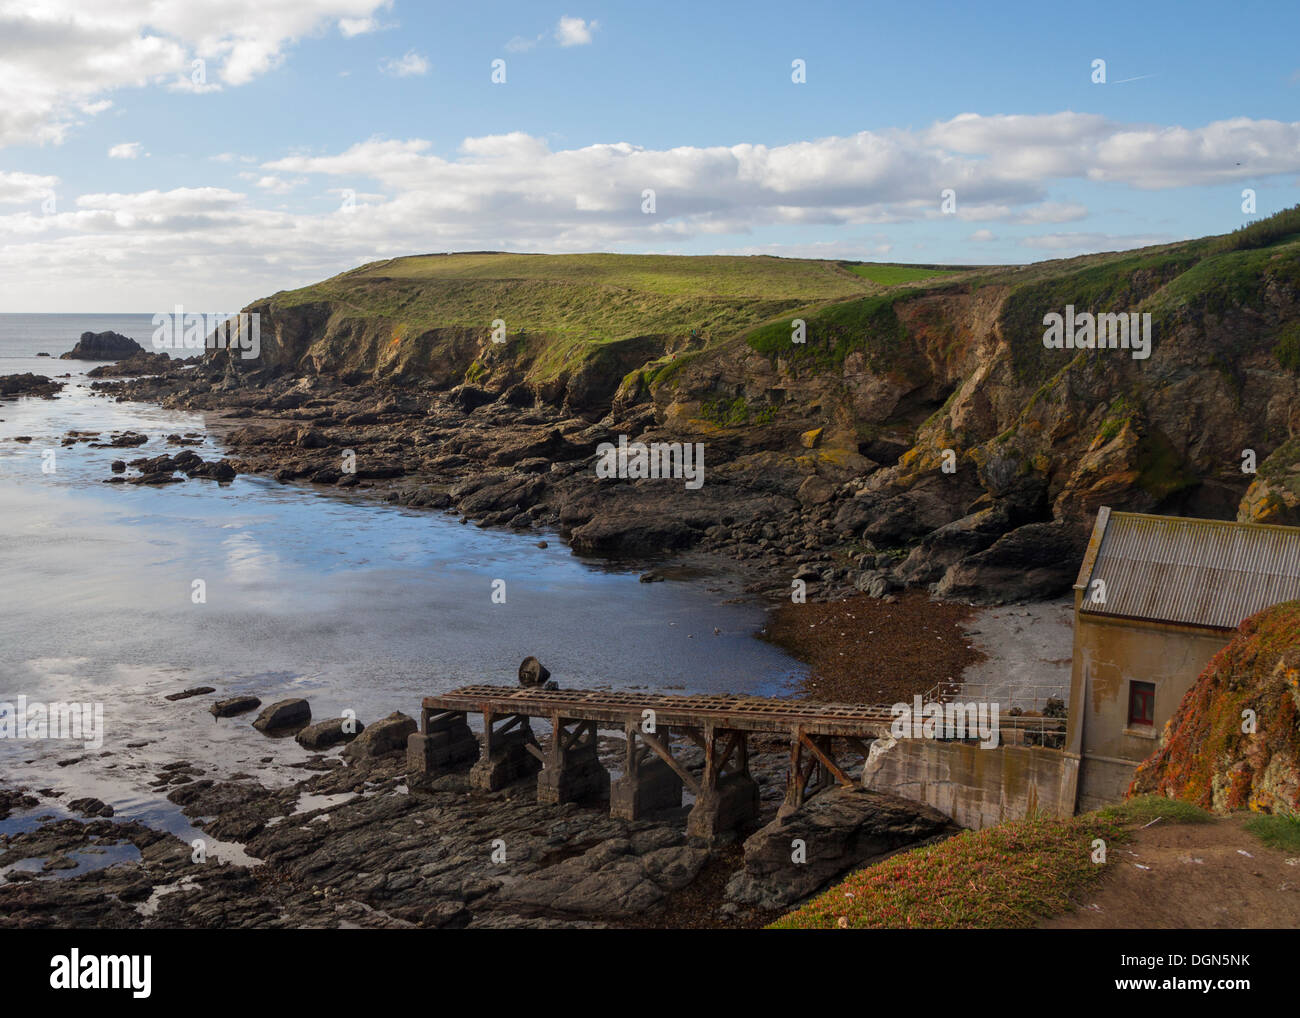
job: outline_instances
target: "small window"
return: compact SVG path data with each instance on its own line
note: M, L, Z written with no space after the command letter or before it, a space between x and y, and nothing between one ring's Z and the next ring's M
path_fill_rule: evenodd
M1128 721L1130 726L1139 725L1151 727L1154 723L1154 708L1155 692L1153 682L1130 682L1129 716Z

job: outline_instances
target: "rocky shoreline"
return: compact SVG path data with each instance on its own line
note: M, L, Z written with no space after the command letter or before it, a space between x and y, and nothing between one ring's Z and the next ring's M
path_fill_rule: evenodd
M639 563L690 555L733 559L751 577L750 592L785 602L797 588L809 599L828 600L864 592L882 598L941 575L957 554L988 546L984 574L976 569L956 596L998 603L1055 594L1077 564L1077 538L1050 524L1020 529L999 542L994 524L945 527L915 543L917 514L904 509L877 518L857 479L836 484L814 473L793 490L762 451L760 437L739 428L692 436L660 427L652 403L582 414L544 402L519 384L498 393L466 383L450 389L330 375L259 377L254 383L208 360L194 368L175 364L158 374L93 384L105 396L209 413L208 424L230 453L215 470L269 476L283 483L304 483L358 491L400 506L446 511L483 527L506 527L520 531L557 530L578 554ZM597 448L620 439L642 443L703 441L706 449L706 484L692 491L679 479L599 478L596 473ZM167 459L132 462L146 475L168 470ZM812 449L819 439L811 433L802 440ZM881 449L878 456L898 455L902 449Z
M409 786L404 735L414 729L414 721L399 712L366 727L345 745L292 764L308 776L274 789L241 772L218 777L191 760L161 766L153 782L208 838L244 847L250 863L219 862L207 854L205 838L188 843L134 820L113 818L113 808L95 799L72 800L61 808L85 817L39 814L57 801L57 792L0 788L0 821L12 812L36 816L35 829L0 836L0 928L365 928L752 927L763 925L852 866L954 833L948 818L922 805L858 788L823 792L785 823L773 820L784 791L786 747L758 745L749 764L762 790L760 828L744 842L710 848L684 836L686 806L633 822L611 817L605 803L546 805L536 802L536 782L527 778L496 792L471 791L465 769ZM601 738L601 760L615 767L624 752L621 738ZM796 866L789 859L791 838L807 840L810 862ZM688 769L699 774L703 759L697 749L679 756ZM59 877L98 856L110 864ZM12 868L23 860L40 868Z

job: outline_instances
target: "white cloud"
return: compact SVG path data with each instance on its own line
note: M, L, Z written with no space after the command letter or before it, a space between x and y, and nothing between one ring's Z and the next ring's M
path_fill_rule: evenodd
M0 146L21 143L59 143L84 118L107 109L106 94L120 89L160 84L191 91L242 85L282 63L286 49L298 39L344 17L366 19L389 0L295 0L291 3L269 3L264 0L116 0L111 4L88 4L81 0L45 0L38 5L17 0L0 0L0 92L6 99L0 107ZM210 82L196 85L190 77L194 58L206 61Z
M382 73L396 77L421 76L427 73L430 67L426 58L412 50L407 52L400 58L386 57L380 61L380 69Z
M377 19L369 17L361 18L346 18L339 18L338 25L340 33L346 38L352 38L357 36L374 32L379 30L381 26Z
M141 153L142 146L140 142L127 142L115 145L109 148L108 153L108 158L119 159L137 159Z
M595 20L588 22L581 18L566 16L561 17L555 28L555 38L560 45L565 47L590 44L593 40L593 33L599 25Z
M288 193L304 182L301 178L292 180L288 180L275 175L261 175L249 172L241 172L238 176L243 179L250 180L256 187L269 193L279 195Z
M528 51L534 48L544 38L544 34L532 39L517 35L509 40L505 45L505 49L509 52L515 53Z
M974 232L967 237L967 241L978 243L987 243L996 239L992 231L988 229L981 229Z
M830 257L883 258L890 241L874 225L940 220L940 191L957 190L959 219L998 235L997 223L1033 228L1086 218L1085 207L1056 196L1103 167L1107 189L1196 186L1208 179L1258 182L1267 166L1291 179L1300 171L1300 124L1238 120L1192 128L1123 125L1072 113L1034 118L962 117L921 130L889 130L770 146L750 144L652 149L621 141L555 150L543 139L520 132L468 138L452 153L438 152L427 139L370 139L333 153L288 155L249 169L249 195L215 186L65 198L69 212L42 216L34 201L59 182L31 175L0 174L0 193L16 211L0 215L0 276L26 306L68 306L57 281L84 277L100 289L77 294L90 307L147 295L164 286L185 304L226 306L328 276L361 262L419 251L506 248L523 251L678 250L688 240L736 249ZM1018 242L1054 257L1173 241L1175 235L1119 235L1083 230L1035 235ZM781 226L817 226L817 243L776 243ZM1174 141L1137 148L1123 141L1135 133ZM656 214L641 213L642 191L656 190ZM298 202L288 208L266 206L291 188ZM1027 151L1038 172L1028 173L1022 157Z
M58 177L15 172L9 173L0 170L0 204L22 204L42 200L52 194L59 181Z

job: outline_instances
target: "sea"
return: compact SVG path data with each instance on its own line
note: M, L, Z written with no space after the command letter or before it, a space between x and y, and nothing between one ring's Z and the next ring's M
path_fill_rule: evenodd
M317 720L353 712L363 723L399 710L418 718L421 697L468 683L514 683L520 660L535 654L563 688L782 695L806 672L802 665L757 637L764 610L740 597L740 580L726 573L653 584L639 583L638 571L576 557L555 534L480 529L444 512L404 510L352 493L243 475L228 485L198 479L161 487L106 484L112 460L160 454L169 434L202 433L201 457L222 457L221 432L204 415L95 395L86 374L93 362L59 360L83 332L118 331L150 348L152 314L0 314L0 375L33 371L68 383L57 398L0 399L0 702L102 704L104 737L97 749L73 741L0 738L0 783L56 792L58 802L91 795L114 806L117 816L197 837L187 820L151 785L159 766L185 758L219 779L241 770L275 786L302 776L287 766L309 756L290 739L272 744L249 724L255 714L216 722L205 708L216 698L251 693L265 703L305 696ZM60 444L71 430L146 433L150 441L136 450ZM205 684L217 693L170 703L166 694ZM0 834L36 825L36 816L19 815L0 823ZM213 846L213 855L240 860L238 846Z

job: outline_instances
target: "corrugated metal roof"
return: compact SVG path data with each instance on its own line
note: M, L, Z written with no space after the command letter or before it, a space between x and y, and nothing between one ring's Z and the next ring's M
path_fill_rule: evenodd
M1100 543L1095 532L1089 554L1096 553L1088 576L1081 571L1079 581L1085 588L1080 611L1090 614L1231 629L1256 612L1284 601L1300 598L1300 528L1117 512L1110 512L1107 519L1099 514ZM1105 603L1093 603L1093 584L1097 580L1105 581Z

